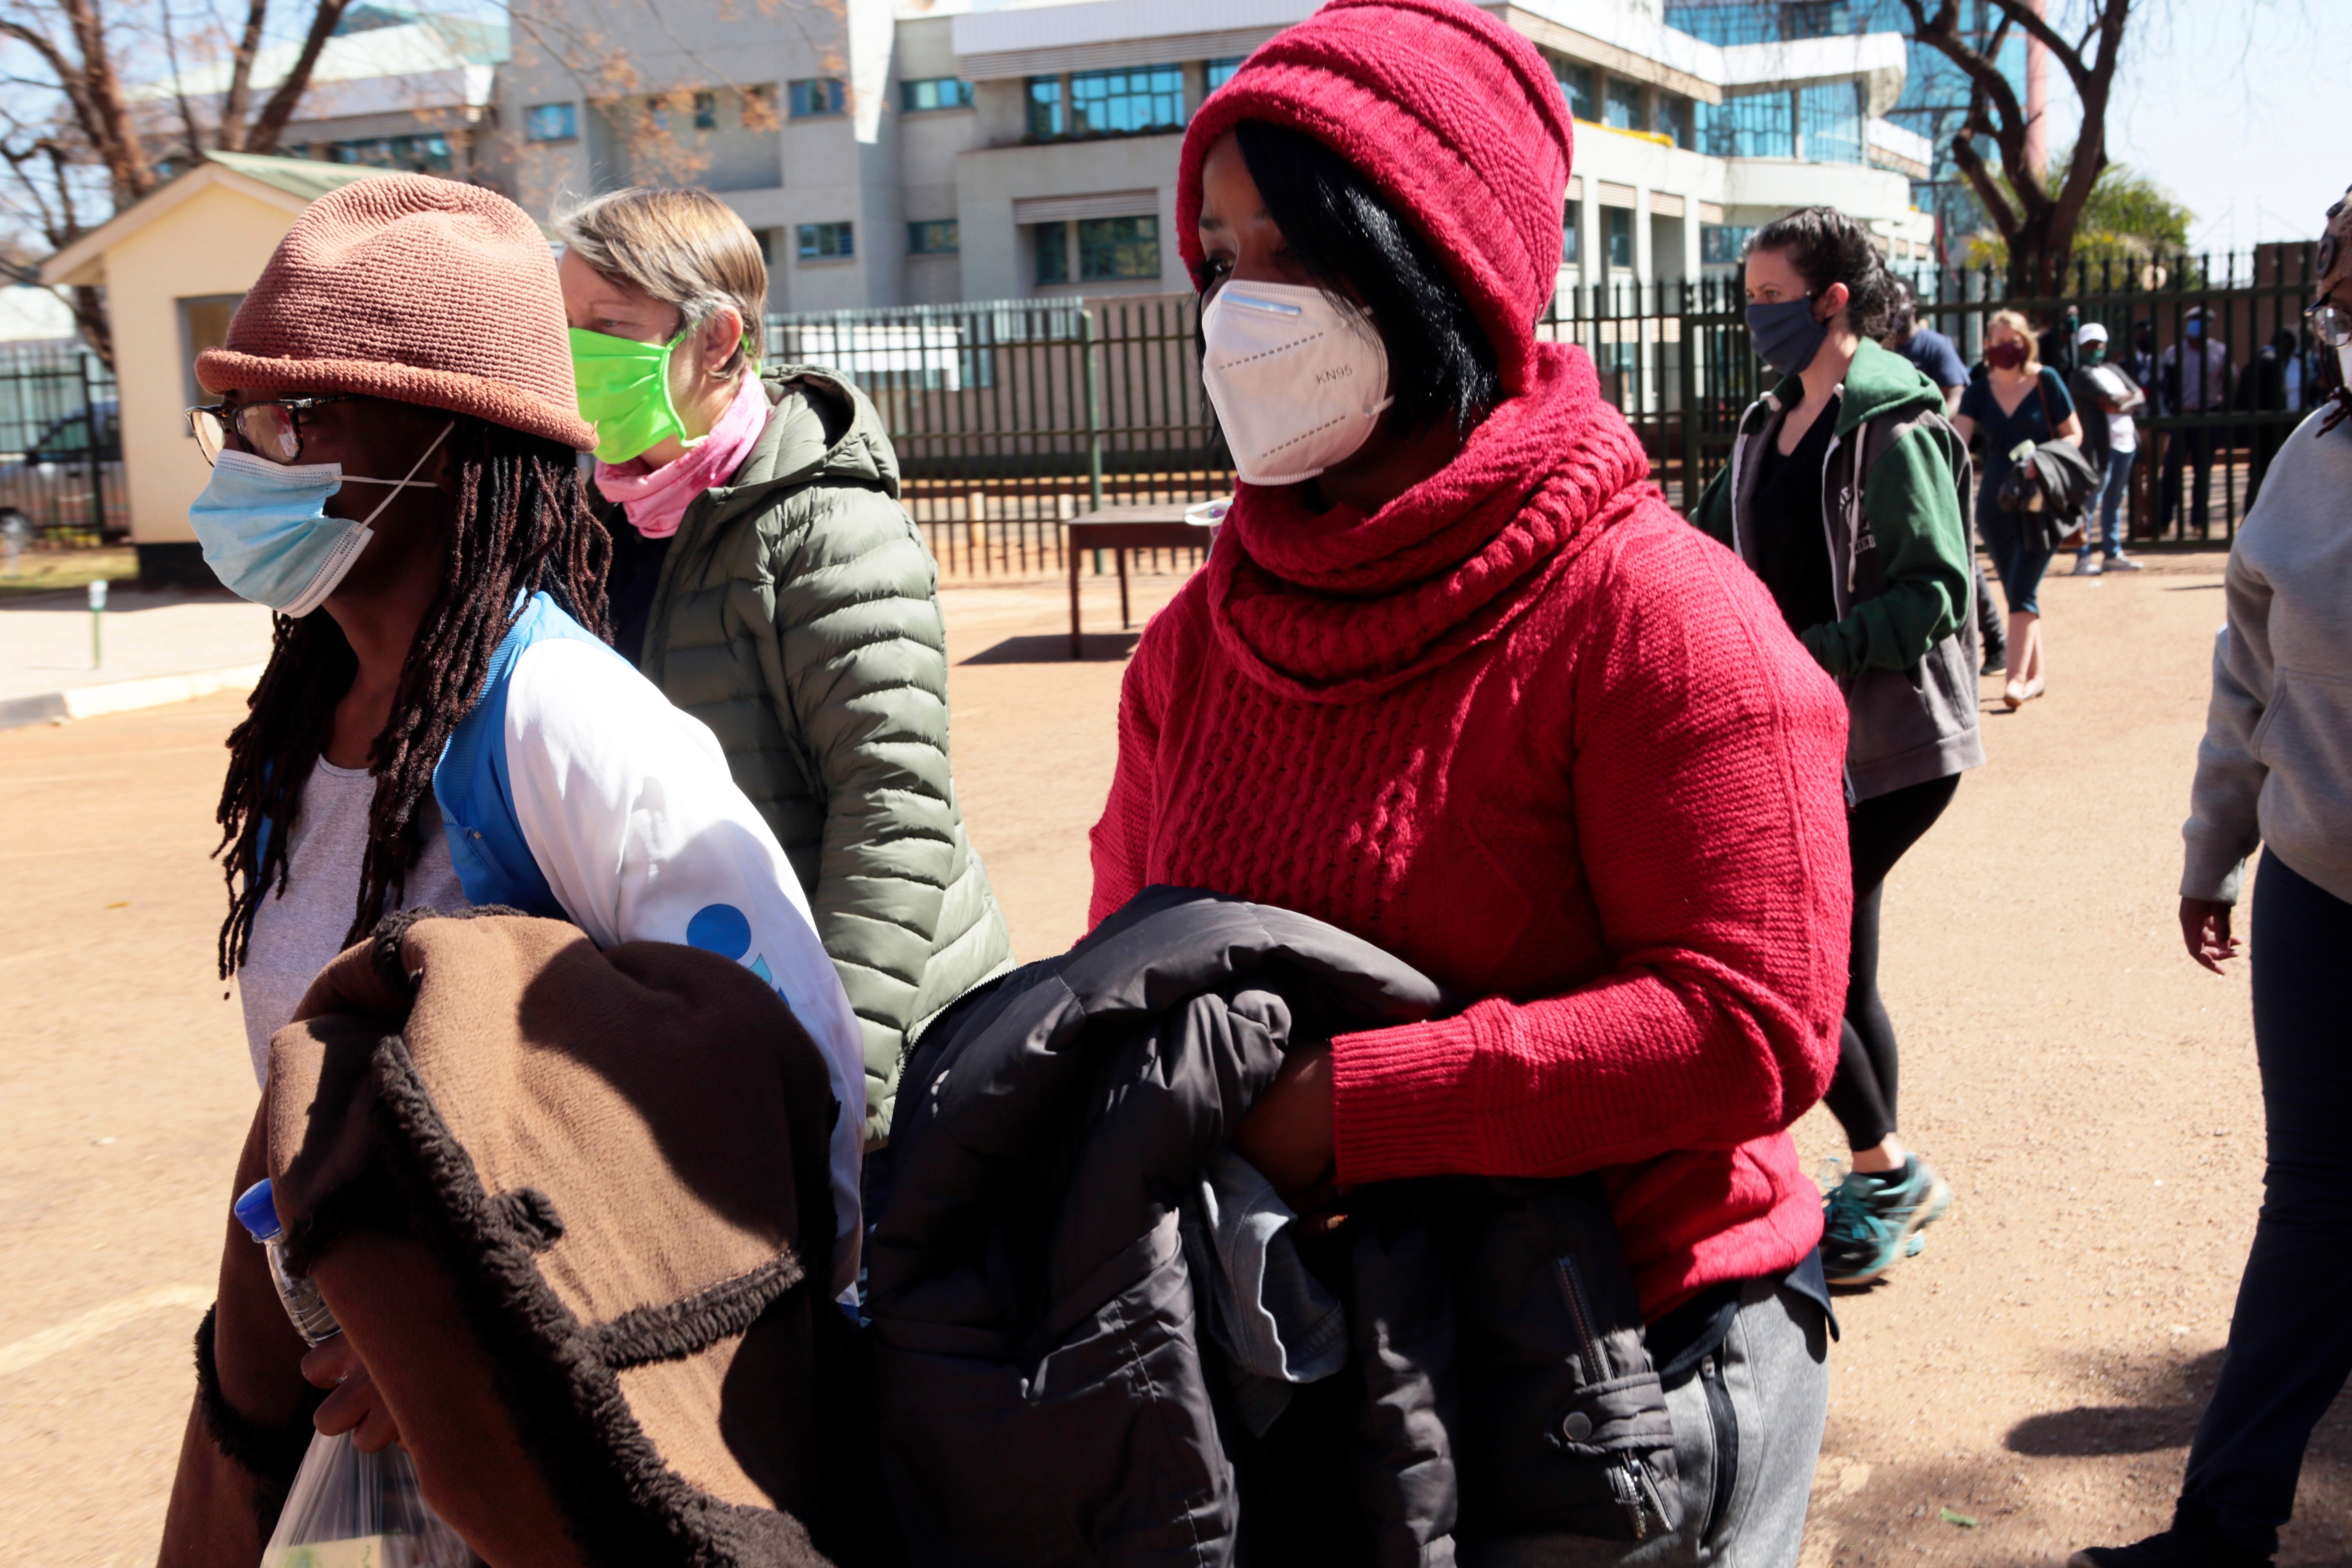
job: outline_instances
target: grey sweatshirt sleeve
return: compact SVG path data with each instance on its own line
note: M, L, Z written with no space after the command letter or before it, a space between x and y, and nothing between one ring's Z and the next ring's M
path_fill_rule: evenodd
M2179 895L2234 904L2239 899L2244 862L2259 844L2257 805L2268 772L2253 751L2253 735L2273 696L2275 669L2268 626L2272 590L2240 551L2231 551L2226 576L2227 623L2216 637L2207 731L2200 745L2189 816L2183 826L2187 855Z

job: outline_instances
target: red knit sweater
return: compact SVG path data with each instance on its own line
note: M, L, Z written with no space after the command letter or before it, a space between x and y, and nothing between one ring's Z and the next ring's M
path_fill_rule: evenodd
M1401 552L1375 539L1325 576L1353 577L1350 593L1305 590L1259 562L1375 532L1363 520L1281 511L1292 491L1244 490L1209 564L1148 627L1124 679L1116 779L1093 840L1095 922L1150 882L1194 886L1306 912L1380 944L1477 1004L1443 1022L1345 1037L1335 1042L1335 1134L1343 1184L1447 1173L1544 1177L1606 1168L1624 1244L1653 1319L1707 1285L1789 1268L1818 1243L1821 1208L1785 1129L1822 1093L1835 1061L1851 911L1841 777L1845 708L1748 570L1673 513L1646 482L1620 487L1606 468L1641 460L1628 436L1589 466L1554 446L1550 480L1510 486L1507 521L1449 573L1419 560L1387 594L1367 598L1364 586ZM1509 417L1508 402L1433 488L1476 489L1482 454L1527 458ZM1547 363L1570 381L1575 420L1615 439L1622 423L1595 410L1588 362Z

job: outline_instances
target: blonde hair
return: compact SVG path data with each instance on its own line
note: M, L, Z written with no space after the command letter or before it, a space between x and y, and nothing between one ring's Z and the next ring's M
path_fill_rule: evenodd
M2015 310L2000 310L1989 319L1987 329L1987 342L1989 347L1993 330L2005 326L2013 331L2025 345L2026 358L2021 368L2021 374L2036 374L2042 367L2038 352L2038 340L2026 316Z
M554 226L560 240L600 275L680 310L685 330L699 329L722 309L734 309L744 327L742 344L719 372L730 374L747 362L756 364L763 355L768 274L758 241L736 212L704 190L684 187L636 187L593 197L556 217Z

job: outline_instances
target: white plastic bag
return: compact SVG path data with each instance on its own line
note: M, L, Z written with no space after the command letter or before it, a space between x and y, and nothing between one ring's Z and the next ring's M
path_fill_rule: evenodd
M295 1479L278 1526L261 1557L261 1568L464 1568L477 1561L457 1533L422 1502L413 1459L397 1445L373 1455L360 1452L349 1433L315 1436Z

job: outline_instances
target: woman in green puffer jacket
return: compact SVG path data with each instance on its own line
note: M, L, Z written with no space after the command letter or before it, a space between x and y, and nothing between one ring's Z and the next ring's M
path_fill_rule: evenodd
M755 238L733 211L700 190L634 188L593 199L560 220L562 285L583 414L598 425L596 486L614 546L610 598L615 644L681 709L710 726L739 784L774 830L808 895L818 931L865 1032L869 1150L886 1137L900 1060L912 1037L964 992L1013 967L1007 928L961 820L949 764L945 640L933 559L898 500L898 461L872 404L843 376L819 368L760 366L767 272Z

